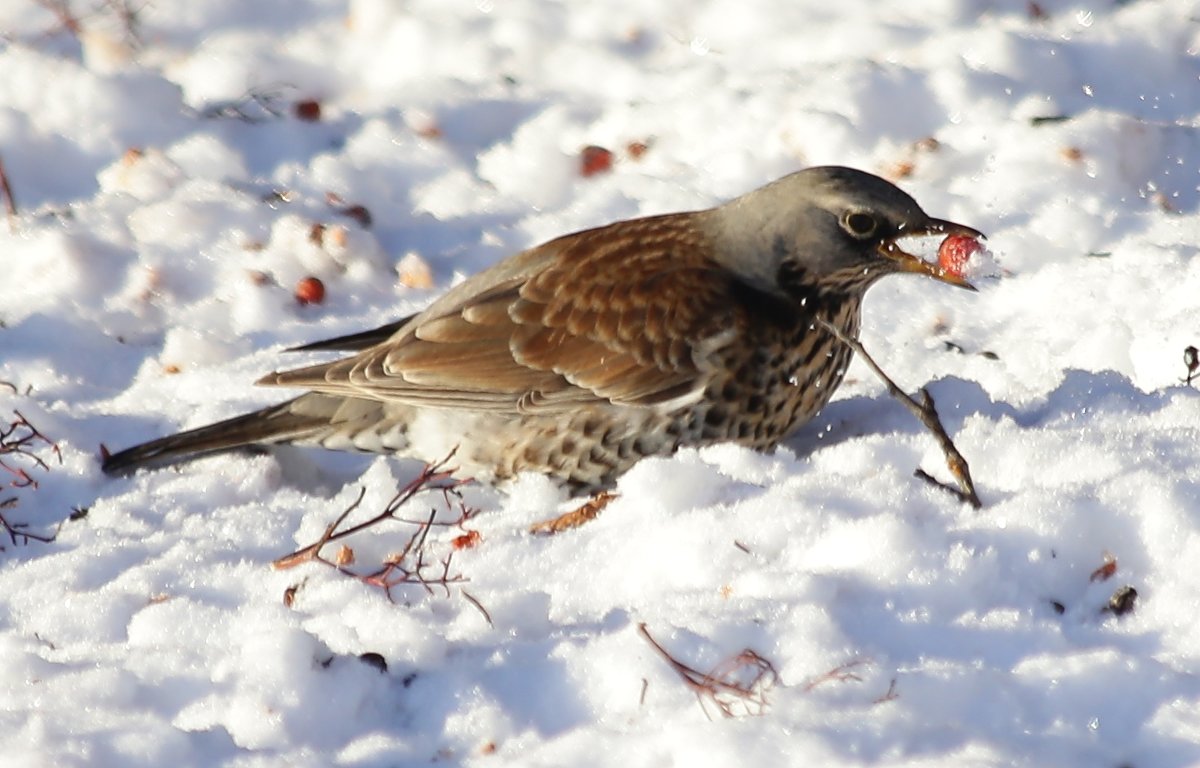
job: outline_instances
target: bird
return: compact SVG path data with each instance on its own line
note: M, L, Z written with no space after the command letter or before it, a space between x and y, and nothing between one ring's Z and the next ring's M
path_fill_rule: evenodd
M923 275L949 285L975 290L968 280L903 250L897 240L910 236L985 236L977 229L927 215L911 196L877 175L839 165L802 169L712 208L623 220L554 239L510 256L453 287L422 311L371 330L292 348L299 351L349 353L331 361L272 373L256 383L305 391L286 402L112 453L101 460L103 473L121 475L231 449L289 443L401 455L432 462L452 451L459 472L493 484L527 471L543 473L579 492L604 490L642 457L670 455L682 447L729 442L769 451L819 413L843 380L852 352L823 323L857 340L864 293L882 277L902 273Z

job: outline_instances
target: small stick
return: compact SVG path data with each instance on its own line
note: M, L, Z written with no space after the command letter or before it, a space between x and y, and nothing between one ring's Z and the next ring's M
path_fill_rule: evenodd
M69 7L67 0L38 0L37 4L55 16L59 24L59 29L65 30L71 35L77 38L82 30L81 22L73 13ZM58 29L54 29L53 33L57 33Z
M650 635L645 623L639 623L638 631L659 655L668 663L697 698L705 715L711 718L704 704L705 696L713 701L724 718L737 716L732 705L740 699L749 713L754 713L751 707L757 707L757 714L761 714L767 707L765 692L778 681L778 673L769 661L748 648L735 656L725 660L710 672L705 674L676 659ZM754 670L754 676L747 682L738 682L737 677L742 670ZM644 700L646 685L641 696Z
M337 519L326 528L317 542L273 561L272 567L277 570L288 569L313 559L326 544L333 540L338 527L360 504L365 495L366 490L365 486L360 489L357 499L342 512Z
M453 455L453 451L437 463L426 466L420 475L399 491L383 511L370 519L340 531L336 529L362 501L366 488L361 489L358 498L325 531L318 541L273 561L272 567L277 570L287 569L317 558L319 552L326 544L345 538L389 519L396 520L395 513L398 508L422 491L437 487L432 484L451 479L454 470L444 468ZM421 523L427 527L430 523Z
M10 226L18 215L17 205L12 190L9 179L3 164L2 158L0 158L0 199L3 199L9 220Z
M804 686L803 691L807 693L821 685L830 682L862 682L862 678L851 670L870 663L867 659L859 659L838 666L826 672L811 680Z
M899 695L896 690L897 686L897 679L892 677L887 691L881 696L876 699L871 703L876 704L880 704L895 700L899 698Z
M465 590L460 588L460 591L463 597L475 607L479 610L486 620L490 627L495 627L494 623L489 613L484 607L479 600Z
M920 388L921 402L918 402L898 387L873 359L858 340L850 338L839 329L823 319L816 317L816 322L859 355L883 382L891 395L905 405L934 436L942 449L950 472L958 484L958 489L948 488L920 470L920 477L931 480L938 485L953 491L964 501L976 509L983 507L971 478L968 463L956 447L941 423L932 397L925 387Z
M26 544L30 541L36 541L42 543L53 543L62 527L61 521L53 534L38 534L29 531L27 523L11 523L4 515L0 513L0 529L7 533L11 542L15 546L22 544ZM0 510L16 506L18 500L14 497L0 501ZM0 551L4 551L4 547L0 546Z

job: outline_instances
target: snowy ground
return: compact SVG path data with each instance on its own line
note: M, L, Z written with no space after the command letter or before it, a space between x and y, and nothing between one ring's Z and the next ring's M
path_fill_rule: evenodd
M0 762L7 766L398 766L1018 765L1200 766L1200 394L1182 383L1185 347L1200 341L1200 13L1192 0L1043 1L791 2L465 2L152 0L123 22L112 3L74 1L75 29L35 1L8 0L0 8L0 150L18 212L0 227L0 423L22 416L58 445L62 461L35 439L2 461L38 481L36 489L5 473L1 514L53 543L5 536L0 561ZM984 229L1005 273L973 295L919 279L891 279L868 296L863 343L904 387L929 384L986 502L978 512L912 476L916 467L947 477L935 443L861 363L819 421L771 457L725 446L641 463L620 482L620 498L589 526L552 538L530 537L526 527L559 511L565 499L543 478L465 492L477 515L461 527L433 527L422 546L464 582L383 590L315 563L279 572L270 561L314 540L365 489L357 515L375 514L420 468L411 462L292 449L255 457L225 456L118 481L100 475L97 453L278 400L250 382L289 361L282 347L372 326L414 311L457 278L547 237L633 215L708 206L808 164L848 164L894 177L932 213ZM699 701L637 629L641 625L678 660L706 673L750 647L778 671L725 719L713 700ZM418 526L394 522L350 540L362 574L405 545ZM581 178L579 150L592 143L615 151L613 172ZM325 303L299 307L292 288L306 274L326 282ZM418 499L407 516L454 518L436 495ZM1119 616L1104 607L1122 586L1137 589L1133 611ZM469 528L482 538L456 550Z

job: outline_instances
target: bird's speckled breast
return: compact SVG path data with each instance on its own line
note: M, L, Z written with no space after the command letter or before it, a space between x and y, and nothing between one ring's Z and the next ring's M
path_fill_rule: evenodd
M826 405L841 382L853 351L815 322L815 316L825 320L855 339L859 333L861 296L851 293L840 301L825 303L812 312L801 314L790 327L759 325L756 337L729 349L707 392L702 443L732 441L758 449L770 449L812 418Z
M611 485L619 475L645 456L668 455L685 446L699 446L730 441L760 450L772 448L819 412L840 384L853 352L814 321L819 316L857 338L862 294L849 293L792 315L788 323L750 323L737 341L714 353L711 376L703 398L672 411L607 404L581 408L574 413L552 416L488 417L475 426L489 434L489 440L468 440L472 448L456 457L478 468L495 467L494 476L501 479L528 470L555 474L577 488L595 488Z

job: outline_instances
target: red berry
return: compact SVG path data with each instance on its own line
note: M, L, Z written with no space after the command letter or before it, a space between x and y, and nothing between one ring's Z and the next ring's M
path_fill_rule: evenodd
M321 280L315 277L310 276L302 279L297 283L294 294L297 301L300 305L318 304L323 301L325 294L325 288Z
M321 107L320 102L312 99L297 101L293 107L295 116L302 121L313 122L321 120Z
M580 172L582 176L589 177L599 173L610 171L613 163L613 155L611 151L599 146L590 145L583 148L580 157Z
M948 273L958 277L963 277L971 258L984 250L980 242L972 237L964 235L949 235L942 242L938 251L938 264L941 269Z

